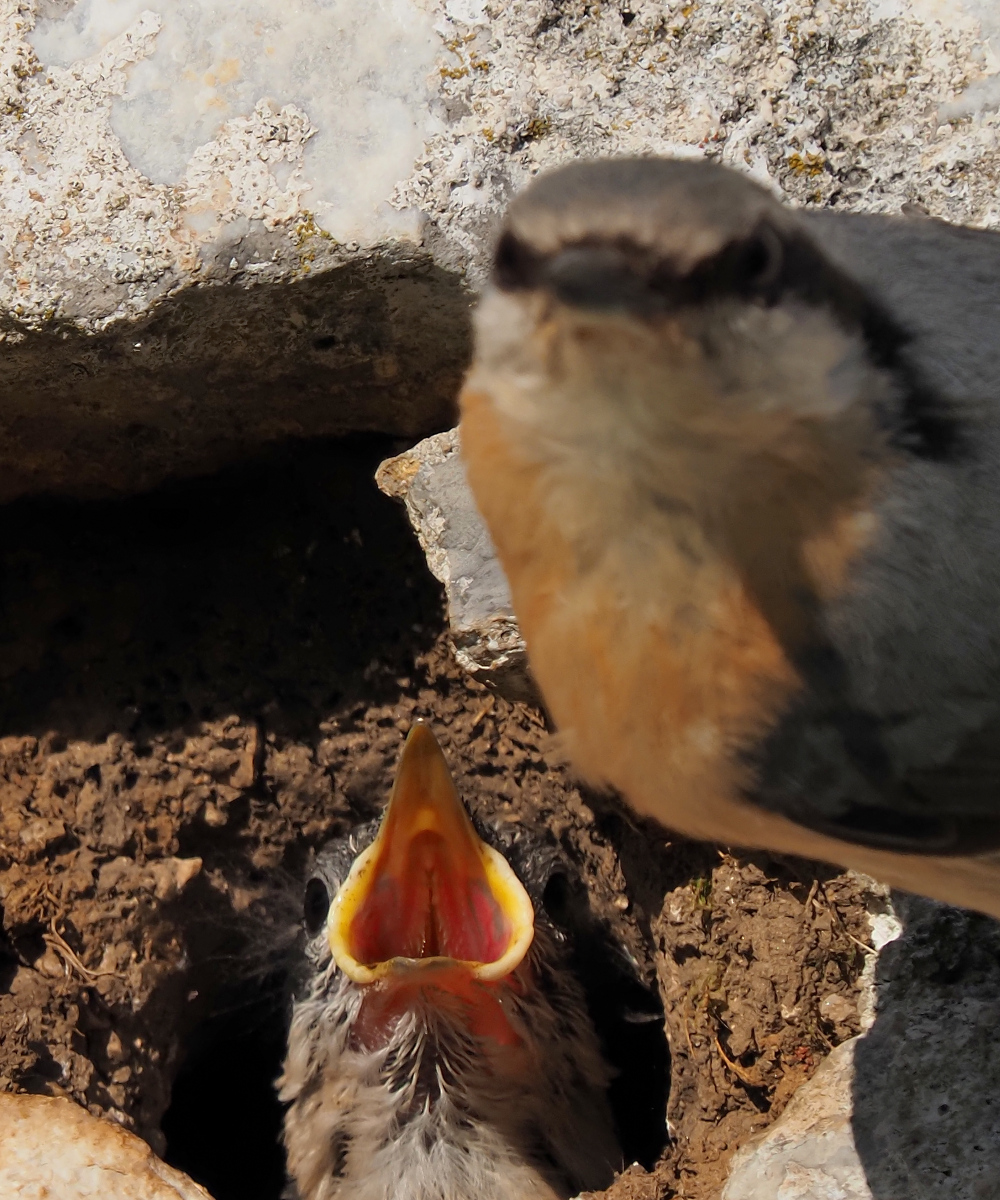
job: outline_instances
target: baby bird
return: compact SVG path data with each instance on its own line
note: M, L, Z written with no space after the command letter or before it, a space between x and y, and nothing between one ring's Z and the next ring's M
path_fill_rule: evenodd
M577 769L594 784L612 785L639 811L691 836L794 853L856 867L901 887L1000 915L1000 553L1000 236L932 221L788 209L747 177L710 163L648 159L577 162L541 177L512 202L497 244L493 276L477 310L475 356L462 395L461 437L470 483L508 576L535 677Z
M279 1095L288 1104L284 1134L293 1200L550 1200L608 1186L622 1161L605 1092L611 1078L559 932L535 907L544 886L545 856L524 854L521 880L503 855L479 837L455 790L443 754L427 725L417 723L406 740L391 797L382 819L330 844L319 854L304 894L309 981L294 1007Z

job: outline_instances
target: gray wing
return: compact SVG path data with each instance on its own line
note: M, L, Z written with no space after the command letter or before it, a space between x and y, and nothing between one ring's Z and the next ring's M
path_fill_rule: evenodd
M951 226L934 220L804 211L802 221L833 263L860 283L910 339L901 354L936 402L950 407L963 429L963 452L950 462L913 461L900 467L879 507L881 532L878 543L859 563L849 595L828 607L822 619L829 644L808 694L756 754L756 802L843 839L925 853L969 853L1000 845L1000 478L1000 234Z
M958 402L1000 401L1000 233L953 226L936 220L805 210L800 214L807 228L833 263L862 284L912 339L905 355L940 396Z

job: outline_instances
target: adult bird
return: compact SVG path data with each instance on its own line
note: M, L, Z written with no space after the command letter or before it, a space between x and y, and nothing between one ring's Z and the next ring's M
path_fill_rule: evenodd
M786 208L745 175L707 163L649 158L577 162L537 179L509 207L496 249L492 278L477 310L474 360L462 394L461 438L471 485L507 573L535 675L578 770L595 784L613 784L636 809L687 835L805 855L862 869L893 884L1000 916L1000 558L1000 236L933 221Z
M550 1200L608 1186L621 1161L606 1091L610 1077L579 984L568 966L566 941L540 908L541 894L553 864L550 856L533 845L511 847L521 878L502 854L479 836L458 797L441 751L428 726L416 723L406 740L389 804L382 818L322 850L305 890L308 982L294 1006L279 1096L289 1103L284 1135L294 1200Z

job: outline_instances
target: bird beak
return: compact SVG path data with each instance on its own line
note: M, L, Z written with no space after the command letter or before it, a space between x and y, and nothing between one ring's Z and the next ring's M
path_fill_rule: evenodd
M457 794L440 747L427 725L417 722L406 739L389 803L374 843L359 855L331 905L327 928L333 959L348 977L360 984L369 984L406 971L461 967L474 979L492 982L506 977L520 964L532 941L534 914L528 895L504 857L479 838Z

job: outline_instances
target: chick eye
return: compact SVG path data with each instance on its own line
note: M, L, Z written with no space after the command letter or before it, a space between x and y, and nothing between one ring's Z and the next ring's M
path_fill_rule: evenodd
M543 905L548 915L557 923L565 923L568 916L571 900L571 889L570 882L566 874L560 871L555 871L548 879L545 886L542 899Z
M330 895L325 885L319 878L311 878L306 885L304 901L304 918L306 929L310 936L315 936L324 926L330 905Z

